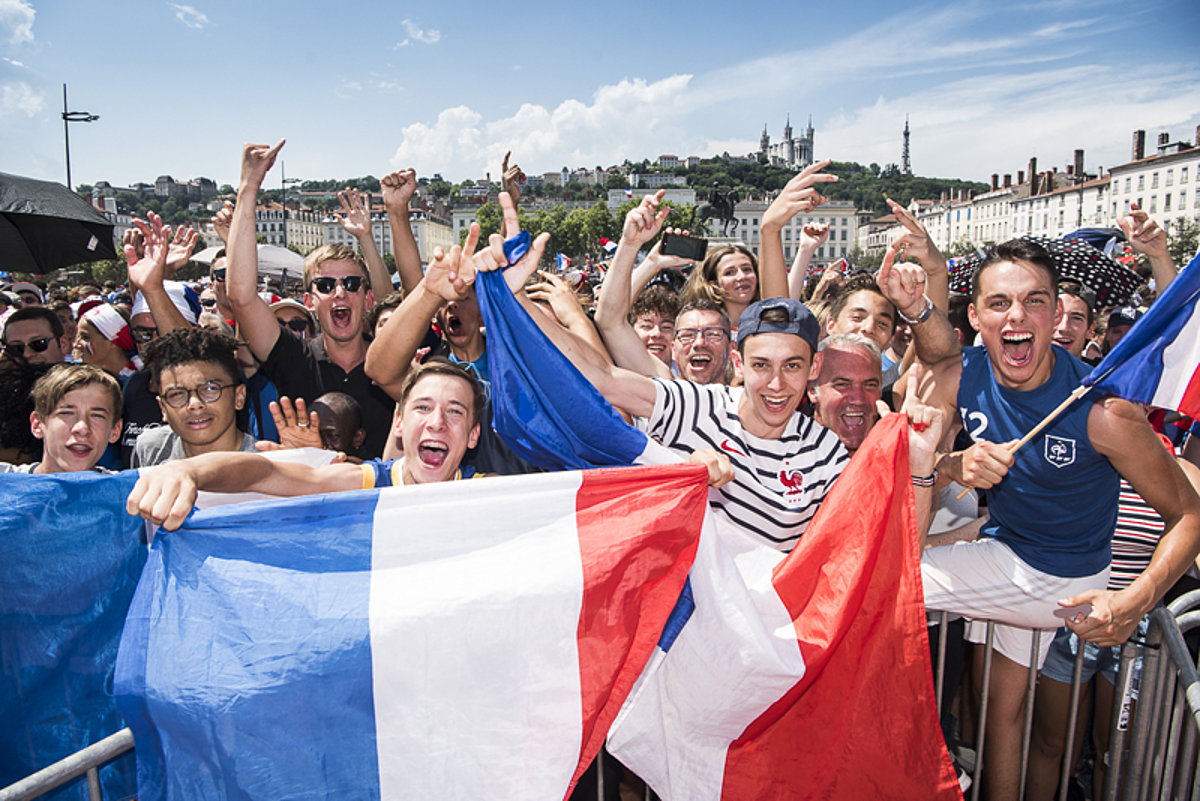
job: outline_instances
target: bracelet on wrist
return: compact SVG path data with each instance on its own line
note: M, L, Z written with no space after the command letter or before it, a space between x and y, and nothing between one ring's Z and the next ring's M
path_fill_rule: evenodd
M927 295L923 295L924 307L917 317L913 318L908 317L903 311L897 308L897 313L901 320L911 326L918 325L928 320L932 314L934 306Z
M927 476L911 476L911 482L914 487L927 488L931 488L935 485L939 475L938 470L935 468L932 473Z

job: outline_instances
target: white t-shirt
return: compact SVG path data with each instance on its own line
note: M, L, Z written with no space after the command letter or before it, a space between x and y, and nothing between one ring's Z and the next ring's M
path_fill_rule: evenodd
M835 434L805 415L794 413L779 439L761 439L745 431L736 412L744 389L711 384L702 385L687 381L654 379L657 386L654 411L643 427L647 433L672 451L685 455L707 447L722 451L731 459L736 478L721 488L710 490L709 502L719 523L730 524L765 540L784 552L792 550L835 480L850 458Z

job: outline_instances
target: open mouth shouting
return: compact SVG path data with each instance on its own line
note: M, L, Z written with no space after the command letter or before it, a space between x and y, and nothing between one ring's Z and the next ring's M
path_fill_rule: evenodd
M353 319L353 314L352 310L349 306L339 305L334 305L330 311L330 317L332 324L335 328L347 328L351 326Z
M1004 360L1013 367L1025 367L1031 362L1033 351L1033 333L1029 331L1017 332L1010 331L1002 333L1001 346Z
M430 469L440 469L444 464L449 452L447 444L438 440L426 439L419 443L417 451L417 457L423 466Z

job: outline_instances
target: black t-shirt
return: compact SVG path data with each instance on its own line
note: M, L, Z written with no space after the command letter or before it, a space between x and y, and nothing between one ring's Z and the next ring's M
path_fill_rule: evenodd
M367 376L361 363L348 373L328 358L323 346L323 336L312 339L302 339L281 332L271 352L262 365L262 370L274 383L279 395L293 399L302 398L307 402L311 402L326 392L343 392L355 398L361 406L366 434L363 449L372 458L381 456L389 435L395 402L387 393Z
M126 469L132 467L132 459L137 438L144 431L166 425L156 397L150 387L150 372L144 369L130 375L123 388L122 416L123 428L119 444L121 466Z

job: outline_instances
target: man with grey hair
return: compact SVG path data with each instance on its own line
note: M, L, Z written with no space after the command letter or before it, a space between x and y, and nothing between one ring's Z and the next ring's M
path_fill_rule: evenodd
M876 403L881 399L882 387L881 353L878 345L872 340L859 333L837 333L828 336L820 342L813 364L808 389L809 398L813 405L813 416L816 421L835 433L847 451L852 455L862 443L878 418Z

